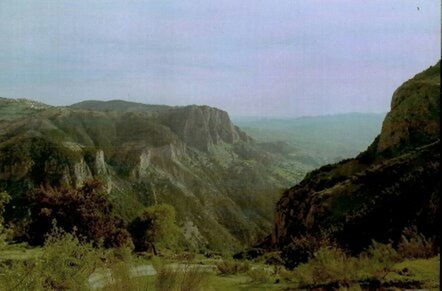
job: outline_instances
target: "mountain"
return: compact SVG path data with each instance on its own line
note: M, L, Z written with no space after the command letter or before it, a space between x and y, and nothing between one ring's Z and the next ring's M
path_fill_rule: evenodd
M292 118L234 118L234 123L238 125L249 135L259 142L286 142L294 149L293 154L306 161L309 160L312 165L316 167L341 160L345 158L353 157L366 148L378 134L382 124L385 114L381 113L350 113L333 115Z
M165 110L170 108L170 106L164 105L152 105L140 103L132 102L121 100L100 101L96 100L88 100L84 101L70 105L69 107L75 109L80 109L94 111L115 111L138 112L152 112Z
M439 230L440 182L439 178L440 156L440 61L438 63L404 83L394 92L390 111L383 122L381 134L377 137L370 147L355 158L344 160L338 163L325 166L308 174L303 181L286 191L277 203L275 218L275 225L271 240L272 245L287 252L293 242L307 236L319 238L325 234L342 246L354 252L359 252L370 244L372 240L386 242L390 240L397 241L405 228L414 227L426 236L439 241Z
M311 167L292 159L283 153L271 152L262 147L230 121L229 115L224 111L206 106L175 107L139 104L122 101L88 101L66 107L36 106L31 101L0 99L0 108L8 118L0 122L0 189L11 193L12 201L6 216L9 221L18 224L27 219L28 211L27 192L42 185L56 187L78 187L91 178L102 180L118 213L129 223L144 207L159 203L168 203L175 207L183 236L190 247L226 250L238 248L260 239L271 230L273 206L282 190L290 185L291 181L300 180Z

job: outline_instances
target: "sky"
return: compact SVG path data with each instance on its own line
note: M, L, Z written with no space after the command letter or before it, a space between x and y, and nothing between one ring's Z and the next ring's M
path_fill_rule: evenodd
M439 60L441 48L440 29L440 0L289 0L167 1L45 0L0 0L0 97L28 98L54 105L65 105L89 99L102 100L120 99L146 103L175 105L202 104L218 107L236 116L297 116L334 114L348 112L385 112L389 110L392 93L400 84Z

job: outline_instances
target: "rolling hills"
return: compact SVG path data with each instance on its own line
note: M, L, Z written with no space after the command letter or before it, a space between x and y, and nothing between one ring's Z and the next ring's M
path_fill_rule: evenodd
M377 136L382 125L382 121L385 116L383 113L349 113L333 115L292 118L267 118L253 117L245 118L238 117L233 119L235 124L239 125L245 132L259 142L284 142L297 151L293 151L299 158L309 162L316 167L329 163L336 162L343 159L352 157L365 150L372 141Z

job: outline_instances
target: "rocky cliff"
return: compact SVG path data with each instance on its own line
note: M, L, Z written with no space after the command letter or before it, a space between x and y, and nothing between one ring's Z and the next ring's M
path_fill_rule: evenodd
M207 151L213 146L224 142L229 144L233 144L239 141L247 142L251 139L238 128L233 125L226 111L224 111L206 106L187 106L171 109L161 115L161 121L169 127L186 143L200 150Z
M32 188L48 185L55 187L78 187L91 178L102 180L119 214L129 221L144 207L158 203L168 203L176 208L182 232L190 246L220 249L233 249L260 239L271 229L272 209L280 189L288 186L290 180L299 179L305 174L305 166L295 161L288 162L279 154L266 151L258 146L244 133L232 124L227 113L221 110L204 106L177 107L142 105L120 101L100 102L84 102L68 107L54 107L34 108L29 104L21 104L25 114L13 115L0 123L0 189L5 189L14 197L8 215L11 220L26 219L27 209L26 195ZM0 104L5 112L16 112L17 104L8 100Z
M394 93L391 109L384 122L381 134L367 150L354 159L345 160L336 164L325 166L308 174L304 180L285 192L277 204L274 229L271 239L272 246L283 249L298 238L308 235L319 237L326 234L346 248L356 252L366 247L373 239L379 241L397 240L404 228L412 226L417 227L419 231L430 237L439 239L438 223L440 182L439 178L440 140L440 62L406 82Z
M425 71L417 75L402 85L394 92L391 105L391 112L386 116L377 146L377 153L381 154L387 151L394 155L401 151L410 149L430 143L440 136L440 98L438 98L440 94L440 61L439 63Z

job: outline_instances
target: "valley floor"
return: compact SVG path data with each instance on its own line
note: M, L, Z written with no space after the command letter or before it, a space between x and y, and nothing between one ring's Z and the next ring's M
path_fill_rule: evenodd
M366 282L331 281L308 285L300 281L295 271L289 271L280 266L270 266L259 260L251 261L235 261L229 258L217 256L210 258L204 255L188 253L176 254L172 253L158 257L140 256L132 258L128 264L115 263L108 269L97 269L88 278L88 283L81 290L158 290L217 290L292 290L322 288L340 288L358 290L369 288ZM378 283L378 287L408 289L439 289L440 256L427 259L409 259L396 263L382 278ZM6 282L12 283L5 277L7 269L17 263L37 260L44 255L42 248L31 248L24 245L9 245L0 250L0 290L40 290L36 288L23 288L18 285L17 289L12 289ZM331 274L336 271L336 266L331 265L329 270L321 270ZM130 272L125 273L125 267L121 267L125 265ZM57 278L61 274L50 274ZM33 277L40 274L32 274Z

